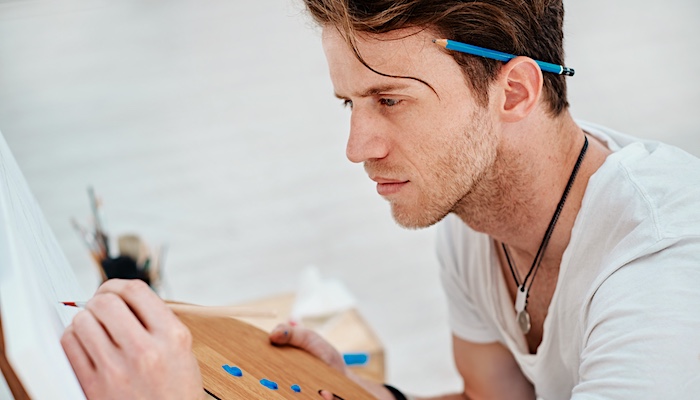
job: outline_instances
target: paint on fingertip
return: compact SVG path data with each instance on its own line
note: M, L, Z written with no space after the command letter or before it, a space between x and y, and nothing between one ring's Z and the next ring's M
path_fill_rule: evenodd
M278 388L278 387L277 383L274 382L267 379L261 379L260 382L262 385L272 390L277 390Z
M226 364L222 366L223 369L230 374L236 377L242 377L243 374L241 369L237 367Z
M293 391L298 393L301 392L301 387L298 385L295 384L291 386L291 388Z

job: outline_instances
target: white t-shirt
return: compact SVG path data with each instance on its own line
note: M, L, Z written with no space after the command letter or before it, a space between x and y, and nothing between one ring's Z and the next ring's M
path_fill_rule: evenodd
M674 147L653 141L644 141L594 125L581 123L583 129L604 141L613 152L590 179L566 249L563 255L557 284L544 325L543 339L535 355L529 353L525 338L516 324L514 306L508 294L493 242L487 235L473 231L454 215L450 215L442 222L438 232L438 252L443 286L447 294L451 329L458 338L477 343L501 342L511 351L525 376L534 384L538 398L547 399L700 399L700 160Z

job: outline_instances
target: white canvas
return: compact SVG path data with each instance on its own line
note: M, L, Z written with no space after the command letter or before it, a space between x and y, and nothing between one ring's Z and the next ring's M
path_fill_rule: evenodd
M60 344L60 337L76 311L59 303L60 301L81 300L85 298L74 274L45 219L2 135L0 133L0 305L7 358L31 399L82 399L84 395Z

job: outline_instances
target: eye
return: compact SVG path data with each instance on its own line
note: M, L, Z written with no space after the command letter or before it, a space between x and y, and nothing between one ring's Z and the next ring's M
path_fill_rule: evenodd
M352 101L348 99L344 99L346 100L343 100L342 104L344 108L348 108L352 109L353 105Z
M392 99L386 98L381 98L379 101L381 105L388 107L392 107L400 103L401 100Z

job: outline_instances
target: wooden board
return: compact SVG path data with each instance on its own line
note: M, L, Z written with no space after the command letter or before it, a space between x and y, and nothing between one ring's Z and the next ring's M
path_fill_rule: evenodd
M0 317L0 368L7 384L15 399L16 400L31 400L6 357L5 352L4 337L2 329L2 323Z
M193 336L193 349L201 370L205 389L212 395L220 399L319 399L318 391L322 389L329 390L342 399L352 400L373 399L364 389L318 359L302 350L290 347L277 347L270 344L267 333L244 322L231 318L219 318L199 316L190 314L181 314L177 316L188 326ZM234 377L223 369L223 364L241 368L243 377ZM271 390L261 384L260 379L268 379L278 384L278 390ZM302 391L298 393L291 389L291 385L299 385Z

